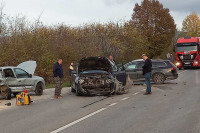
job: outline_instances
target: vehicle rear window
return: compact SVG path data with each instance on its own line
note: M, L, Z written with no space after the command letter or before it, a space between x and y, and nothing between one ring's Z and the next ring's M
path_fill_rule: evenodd
M158 67L166 67L166 64L163 62L152 62L152 67L155 67L153 68Z

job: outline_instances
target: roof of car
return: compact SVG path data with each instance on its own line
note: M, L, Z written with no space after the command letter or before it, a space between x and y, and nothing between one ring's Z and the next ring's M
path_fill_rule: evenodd
M125 64L126 65L130 64L134 62L144 62L144 60L142 59L137 59L135 60L134 60ZM158 62L169 61L171 60L158 59L152 59L151 58L152 62Z
M168 61L170 60L160 59L150 59L153 61ZM142 59L138 59L131 61L132 62L141 61L145 61Z
M12 68L18 68L14 66L3 66L5 67L0 67L1 69Z

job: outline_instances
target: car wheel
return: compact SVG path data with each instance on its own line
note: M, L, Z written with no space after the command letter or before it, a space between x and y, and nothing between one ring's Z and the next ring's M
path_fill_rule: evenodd
M76 84L76 96L81 96L81 93L79 88Z
M163 84L165 80L165 78L164 74L160 73L157 73L153 75L153 81L157 84Z
M36 86L35 92L36 96L37 94L38 96L43 94L43 90L44 88L43 83L38 83Z
M76 91L71 84L71 92L75 93Z
M74 93L77 91L75 89L71 87L71 92Z
M12 94L16 97L17 94L20 94L18 93L14 93Z
M10 88L9 88L6 86L2 86L1 88L5 91L2 91L2 94L5 99L6 100L10 100L11 98L11 93L12 93Z

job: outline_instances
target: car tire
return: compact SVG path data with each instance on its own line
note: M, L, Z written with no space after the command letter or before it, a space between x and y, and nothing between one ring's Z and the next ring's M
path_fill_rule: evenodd
M81 93L79 88L76 84L76 96L81 96Z
M75 88L73 88L72 84L71 87L71 92L74 93L76 92Z
M10 100L11 98L11 93L12 93L10 88L8 88L7 91L6 91L4 96L5 100Z
M165 75L161 73L157 73L153 75L153 80L155 84L163 84L165 80Z
M39 82L41 83L37 83L35 91L35 94L38 96L42 95L43 93L44 86L43 83Z
M77 91L75 89L71 87L71 92L74 93Z
M17 94L20 94L18 93L14 93L12 94L16 97Z

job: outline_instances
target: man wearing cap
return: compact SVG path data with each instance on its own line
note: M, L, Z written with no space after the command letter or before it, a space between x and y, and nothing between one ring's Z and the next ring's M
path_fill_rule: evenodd
M151 85L150 81L151 77L152 64L151 59L148 58L146 54L143 54L142 57L145 61L143 68L142 66L143 70L143 74L145 77L145 82L147 86L146 93L145 91L144 95L148 95L151 94Z

